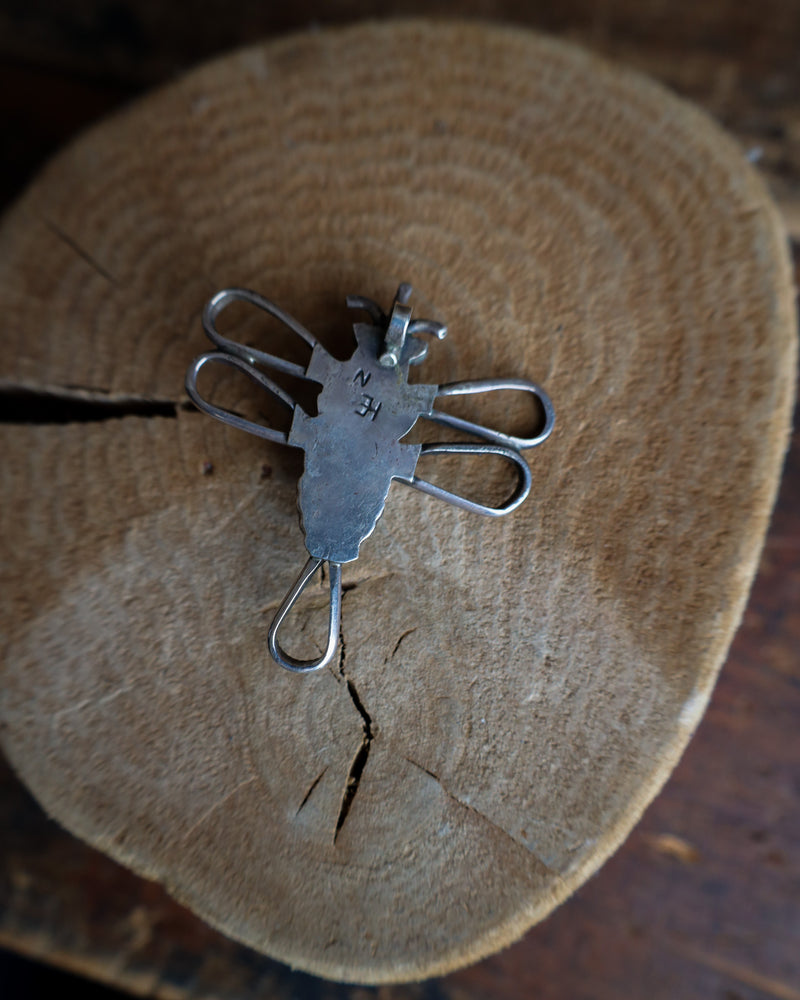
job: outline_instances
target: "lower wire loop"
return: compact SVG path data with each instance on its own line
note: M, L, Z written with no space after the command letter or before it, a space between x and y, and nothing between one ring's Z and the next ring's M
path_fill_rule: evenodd
M327 666L334 658L339 640L340 631L342 590L340 563L328 562L330 590L329 612L327 641L324 653L317 659L307 660L297 659L288 653L281 647L278 636L279 629L316 572L322 565L325 560L311 556L305 565L300 575L279 608L270 627L268 635L268 643L270 654L276 662L287 670L298 673L310 672Z

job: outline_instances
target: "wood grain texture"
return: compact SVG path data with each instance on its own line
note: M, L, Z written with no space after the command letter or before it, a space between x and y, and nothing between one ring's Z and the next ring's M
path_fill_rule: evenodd
M800 709L797 596L800 591L800 434L795 430L778 501L747 610L702 723L672 777L618 853L561 908L512 947L472 967L426 983L373 989L339 986L295 972L220 935L175 902L157 885L137 877L49 821L7 768L0 769L0 943L138 994L171 1000L345 1000L516 1000L533 995L542 1000L645 998L652 1000L758 1000L795 997L800 976L800 884L797 720Z
M739 139L768 181L794 239L800 236L800 84L796 55L800 41L800 8L783 0L765 0L756 6L743 0L562 0L557 4L533 4L524 0L326 0L298 0L289 7L252 0L208 0L187 19L184 9L154 0L120 0L110 8L107 0L83 0L66 8L57 0L31 0L23 5L6 4L0 11L0 116L7 119L7 141L2 153L6 172L0 176L0 201L4 201L76 128L145 89L173 78L176 72L233 47L290 30L346 24L355 19L418 16L483 18L551 32L654 76L680 94L698 102Z
M408 24L294 38L213 64L91 133L53 164L4 221L0 294L9 313L10 362L4 386L114 405L120 420L17 427L3 433L12 499L3 505L9 609L3 707L5 752L46 808L70 829L168 888L225 931L287 961L332 977L377 981L438 973L509 942L571 891L614 849L669 773L700 715L745 599L771 503L788 422L794 342L789 270L775 212L740 154L704 117L654 86L555 43L496 29ZM523 372L547 384L558 404L559 431L535 459L537 501L502 525L480 525L399 490L348 580L341 668L300 683L265 666L265 624L303 557L294 511L295 461L183 410L176 395L187 360L203 346L196 315L205 297L226 283L262 288L336 348L346 345L345 291L387 298L400 276L417 284L421 310L448 319L452 337L426 363L426 380ZM352 692L371 718L369 753L347 820L333 840L348 775L364 744L364 725ZM172 405L175 417L128 415L131 406Z
M797 720L800 709L799 619L796 605L800 587L800 434L795 430L778 501L747 610L702 723L671 778L619 852L564 905L512 947L472 967L426 983L373 989L339 986L292 971L221 936L175 902L158 885L138 878L50 822L7 768L0 773L0 943L130 991L164 1000L345 1000L516 1000L533 996L540 1000L640 1000L734 1000L795 999L800 981L800 883Z

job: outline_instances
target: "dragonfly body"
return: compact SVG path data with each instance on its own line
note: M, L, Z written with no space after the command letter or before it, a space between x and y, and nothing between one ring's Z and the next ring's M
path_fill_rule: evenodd
M360 544L373 530L385 506L392 478L412 483L422 445L401 443L401 439L420 417L431 411L439 386L408 383L408 361L391 368L380 366L377 355L383 339L382 329L365 324L354 325L358 348L348 361L338 362L318 343L306 370L308 378L323 385L317 401L319 415L311 417L297 406L287 442L305 450L305 468L299 484L299 504L307 548L309 555L341 564L358 558Z

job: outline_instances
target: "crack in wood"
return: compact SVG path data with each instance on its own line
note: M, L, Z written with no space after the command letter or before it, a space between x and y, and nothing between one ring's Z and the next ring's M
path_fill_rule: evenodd
M394 658L404 640L410 635L417 631L417 627L412 627L401 634L394 647L392 652L385 662L387 663Z
M349 696L361 719L363 735L361 743L354 757L350 767L342 798L333 838L335 844L352 807L369 755L372 742L374 738L372 719L365 707L352 680L348 677L344 669L346 647L343 634L340 633L339 674L346 684Z
M197 820L189 827L180 839L181 843L187 843L204 824L228 802L244 788L257 781L261 781L260 777L257 773L243 780L233 788L227 791L201 814Z
M175 401L130 394L110 394L108 390L70 386L30 386L2 382L0 386L0 423L15 425L58 425L99 422L133 416L147 418L159 417L175 419L184 405Z
M312 782L308 788L302 800L299 805L295 814L296 818L303 809L309 800L312 794L328 769L327 765Z
M457 805L472 813L499 833L505 838L512 841L515 845L528 853L552 875L561 880L561 873L546 862L526 843L519 840L506 829L474 806L455 795L447 788L437 774L413 759L406 756L405 761L422 771L436 782L448 798Z
M53 221L47 217L42 217L42 221L53 234L91 267L95 271L106 280L113 285L117 285L117 282L113 275L105 268L84 248L72 237Z

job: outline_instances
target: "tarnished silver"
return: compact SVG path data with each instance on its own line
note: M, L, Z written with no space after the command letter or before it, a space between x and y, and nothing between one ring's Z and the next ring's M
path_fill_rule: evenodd
M339 640L342 590L341 577L341 563L329 562L329 577L330 593L327 640L325 650L318 661L306 661L296 659L282 649L278 642L278 630L297 600L316 572L321 569L324 559L311 557L293 586L284 599L273 620L268 633L268 644L271 655L282 666L294 672L305 672L324 666L333 659Z
M522 504L531 490L531 472L520 452L538 445L548 437L554 425L554 411L548 395L536 383L519 378L478 380L440 385L408 384L409 365L423 362L429 345L418 338L424 333L443 339L447 327L433 320L411 320L411 285L401 284L388 316L373 300L359 296L348 296L347 306L364 310L372 322L354 324L356 350L347 361L337 361L301 324L270 301L247 289L231 288L220 291L208 302L203 314L204 330L218 349L195 358L186 374L186 389L193 402L206 413L230 425L275 442L304 449L305 461L298 492L301 523L310 559L277 612L269 630L268 645L274 660L291 671L305 672L327 666L335 655L340 633L342 564L357 559L361 543L371 534L383 510L393 479L469 511L495 517L510 513ZM441 454L495 455L511 463L517 474L517 486L500 506L483 505L418 477L415 471L420 456ZM196 387L200 369L216 361L241 371L293 413L288 433L247 419L206 400ZM436 410L434 402L443 397L494 392L502 389L530 393L541 405L544 420L534 434L523 438ZM306 367L223 337L215 323L225 306L241 300L268 312L296 334L312 351ZM328 563L330 590L328 633L324 651L316 660L298 660L280 646L278 631L312 577ZM420 417L479 438L479 442L411 444L402 440ZM310 415L257 366L321 385L315 417Z

